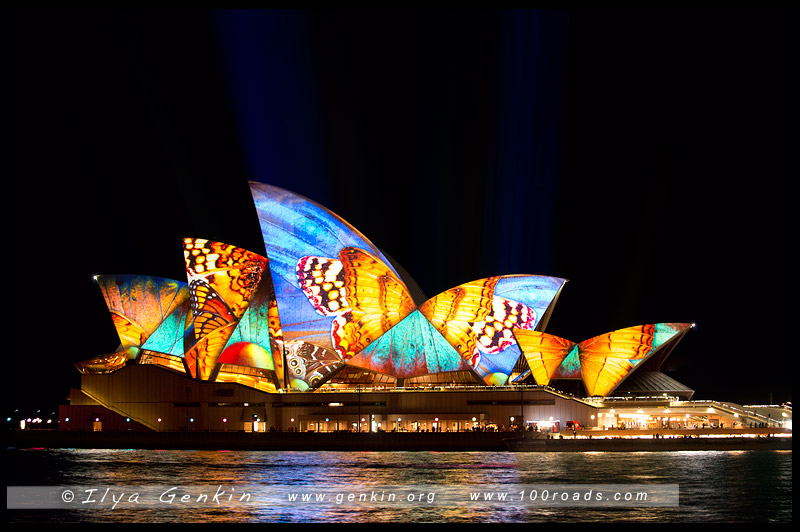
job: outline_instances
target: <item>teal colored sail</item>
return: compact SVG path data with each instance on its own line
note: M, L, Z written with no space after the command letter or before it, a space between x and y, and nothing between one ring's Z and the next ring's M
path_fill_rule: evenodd
M348 364L380 373L388 374L400 378L406 378L451 371L458 371L470 369L465 360L428 321L419 311L414 311L399 323L357 355L349 360Z

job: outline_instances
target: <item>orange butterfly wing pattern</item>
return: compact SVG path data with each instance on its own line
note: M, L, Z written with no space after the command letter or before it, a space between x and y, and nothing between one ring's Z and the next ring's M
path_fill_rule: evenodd
M515 329L514 334L525 357L535 382L540 385L548 385L554 373L574 348L576 344L568 340L556 336L533 330Z
M190 291L191 310L193 318L190 330L197 340L184 355L191 374L205 380L209 378L217 358L212 353L219 353L227 341L237 321L236 317L233 312L219 295L205 280L196 279L190 282Z
M366 251L356 248L343 248L339 254L345 276L345 297L352 310L368 312L377 311L384 315L387 329L400 321L413 311L416 307L405 284L390 270L386 264Z
M190 374L202 380L209 380L213 374L217 361L219 355L227 344L238 323L234 321L217 328L204 336L191 347L185 354L185 360Z
M296 270L300 287L319 314L336 317L331 324L331 339L334 350L346 361L361 351L413 311L415 305L404 283L388 268L384 262L368 252L357 248L345 247L338 253L338 259L312 256L303 257L298 261Z
M271 286L270 297L268 307L268 329L270 337L270 346L273 359L278 380L279 386L283 388L285 381L284 356L283 358L284 344L283 335L277 303L274 292L274 287Z
M331 344L346 363L403 321L415 311L416 306L406 286L380 259L361 249L346 247L339 252L338 259L313 256L302 257L297 264L296 270L299 286L320 315L335 316L331 325ZM503 384L520 354L518 349L508 350L517 344L512 332L512 328L533 328L537 318L536 311L527 305L495 295L501 276L466 283L446 291L429 300L417 309L420 313L481 379L490 384ZM422 356L405 330L369 354L369 360L382 362L373 368L364 360L359 359L359 364L373 370L390 368L390 372L416 365L409 357ZM394 345L402 338L408 344ZM512 285L520 280L511 280Z
M344 275L344 290L347 303L351 310L335 319L332 326L332 335L335 349L345 361L360 352L392 327L401 321L415 309L415 305L404 283L381 261L367 252L356 248L343 248L339 255Z
M184 242L184 254L191 293L193 319L191 328L187 333L186 339L185 358L193 376L206 380L210 377L219 354L235 329L235 324L245 311L261 280L262 274L268 266L267 259L247 250L231 245L202 239L186 238Z
M484 322L492 313L494 309L494 289L500 277L492 277L464 284L445 291L422 304L418 309L426 318L464 358L475 365L473 359L478 348L478 338L472 325L476 322Z
M271 275L265 273L258 289L249 302L248 308L236 322L236 327L217 359L217 363L222 366L211 375L216 375L215 381L238 382L248 382L260 389L270 389L285 388L284 363L284 344L281 324ZM247 377L242 376L234 367L248 367L258 371L249 372Z
M237 319L233 311L215 290L205 280L195 279L190 284L191 309L193 314L194 331L196 338L202 338L219 327L229 324Z
M148 336L141 326L122 314L115 311L111 311L111 317L120 339L122 347L125 349L141 346L146 341Z
M221 298L228 304L235 316L240 317L248 305L249 300L259 285L262 274L268 263L267 259L250 251L232 245L200 239L188 238L184 240L184 254L189 281L199 278L205 279L218 293Z
M522 349L537 384L546 385L554 376L557 379L572 372L563 370L567 363L576 363L589 396L606 396L616 388L637 365L670 343L678 339L690 329L692 325L687 323L657 323L629 327L597 336L577 344L562 338L536 331L515 330L514 333Z
M653 349L655 337L656 324L629 327L598 336L579 343L581 370L583 380L589 396L605 396L632 370L636 362L643 360Z

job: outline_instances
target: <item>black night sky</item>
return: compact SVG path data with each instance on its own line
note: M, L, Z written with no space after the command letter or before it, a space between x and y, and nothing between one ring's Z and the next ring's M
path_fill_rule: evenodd
M756 403L791 401L792 337L792 60L792 10L259 10L8 10L8 111L6 357L9 407L62 404L80 376L71 364L115 350L119 342L93 274L136 273L185 280L180 239L189 236L218 240L265 253L247 182L251 179L286 188L317 201L343 217L401 264L429 296L464 282L493 275L523 273L569 278L546 332L577 341L634 324L675 321L697 324L672 353L662 370L697 391L694 398Z

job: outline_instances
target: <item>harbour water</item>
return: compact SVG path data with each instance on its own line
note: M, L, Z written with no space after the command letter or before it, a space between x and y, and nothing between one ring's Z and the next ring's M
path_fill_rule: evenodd
M306 522L550 523L601 523L618 522L655 523L792 523L792 451L575 452L569 453L461 452L313 452L55 449L7 449L8 518L10 523L111 523ZM649 502L630 495L649 492ZM659 489L668 495L657 504Z

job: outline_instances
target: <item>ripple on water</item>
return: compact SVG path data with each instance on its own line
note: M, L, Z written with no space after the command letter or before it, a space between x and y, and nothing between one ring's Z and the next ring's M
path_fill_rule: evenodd
M301 452L90 450L66 449L58 450L7 450L8 486L144 487L167 486L207 489L223 486L252 496L253 504L182 507L174 504L151 507L84 507L77 510L9 510L9 522L376 522L549 522L553 521L588 522L792 522L792 451L705 451L641 453L365 452ZM462 500L445 505L446 496L467 497L468 493L495 490L516 494L525 488L558 485L591 485L625 484L638 486L678 484L679 506L662 508L616 507L612 508L543 506L507 500L503 503ZM434 502L358 503L336 502L334 494L390 493L434 493ZM323 492L329 496L327 502L289 502L289 494L317 494Z

